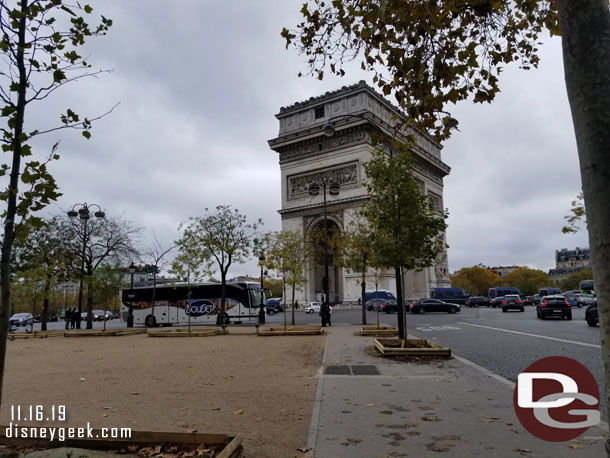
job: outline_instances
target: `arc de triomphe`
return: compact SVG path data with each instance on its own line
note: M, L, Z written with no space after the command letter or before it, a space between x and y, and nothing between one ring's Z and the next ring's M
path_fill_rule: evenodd
M278 153L281 172L282 207L279 211L282 219L282 230L298 231L306 235L314 227L323 225L323 192L314 197L308 193L311 182L334 181L340 185L339 195L327 195L327 225L343 231L349 229L354 213L368 196L363 184L364 176L363 163L370 159L373 148L370 133L375 132L400 139L413 132L404 128L396 133L394 118L399 115L399 110L365 83L361 82L281 109L276 116L280 123L278 137L269 141L270 148ZM416 160L414 169L421 188L439 210L443 208L443 179L451 170L441 159L441 147L428 136L416 132ZM446 252L443 252L434 266L419 272L407 272L404 279L405 298L428 297L431 287L450 287ZM360 276L333 265L331 256L329 284L331 302L356 302L360 296ZM301 303L321 299L323 292L324 267L311 261L306 271L307 282L301 291L296 291L296 298ZM376 274L372 271L367 274L367 290L375 289L375 279L378 288L396 292L393 270ZM331 123L335 130L331 136L324 135L322 128Z

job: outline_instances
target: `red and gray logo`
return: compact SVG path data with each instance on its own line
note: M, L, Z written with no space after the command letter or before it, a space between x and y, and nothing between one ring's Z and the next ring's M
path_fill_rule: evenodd
M519 375L514 392L513 400L517 416L524 427L533 435L543 440L553 442L562 442L571 440L581 435L590 427L596 425L600 422L599 402L600 398L598 385L590 371L582 364L570 358L557 356L540 359L535 362Z

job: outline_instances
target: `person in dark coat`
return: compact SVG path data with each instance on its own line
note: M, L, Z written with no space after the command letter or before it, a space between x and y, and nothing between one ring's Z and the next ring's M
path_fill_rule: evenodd
M328 324L330 327L331 326L330 313L331 315L329 303L325 302L321 305L320 309L320 313L319 314L321 318L322 327L324 327Z
M79 321L80 319L80 314L79 314L77 309L75 308L74 308L71 314L70 325L71 323L71 329L75 329L76 327L77 318Z
M70 307L69 309L66 309L64 318L65 320L65 329L68 330L70 326L72 313L73 313Z

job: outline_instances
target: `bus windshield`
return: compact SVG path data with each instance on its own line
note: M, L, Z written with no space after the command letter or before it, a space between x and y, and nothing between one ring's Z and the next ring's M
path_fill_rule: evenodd
M263 306L265 303L265 299L264 292L261 293L260 285L254 284L248 284L248 288L250 300L250 306L255 308L259 307L262 302Z

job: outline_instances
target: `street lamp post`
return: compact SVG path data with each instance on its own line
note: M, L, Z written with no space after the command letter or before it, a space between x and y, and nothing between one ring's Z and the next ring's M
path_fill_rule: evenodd
M318 196L322 187L323 199L323 213L324 247L324 269L325 267L323 282L324 297L326 302L330 305L330 285L329 272L328 249L328 238L327 215L327 189L329 194L335 196L339 194L340 190L340 185L328 177L325 177L315 182L314 182L309 185L309 194L312 196Z
M134 292L133 288L134 280L134 275L136 267L132 261L128 269L131 276L131 282L129 298L129 305L127 321L127 328L133 328L134 317L133 316L133 304Z
M263 272L265 257L262 251L259 257L259 262L261 267L260 284L260 290L261 288L260 297L259 320L259 325L265 325L265 313L263 300L264 294L264 286L263 282L264 270Z
M104 218L105 214L99 205L95 204L87 204L86 202L82 204L75 204L71 210L66 213L72 219L78 217L83 227L83 242L81 254L81 270L78 303L78 314L76 322L77 329L80 329L80 320L82 312L83 288L85 261L86 250L88 239L87 229L91 213L90 209L96 206L97 210L94 212L94 216L98 219ZM87 312L87 329L92 329L92 316L89 309Z

